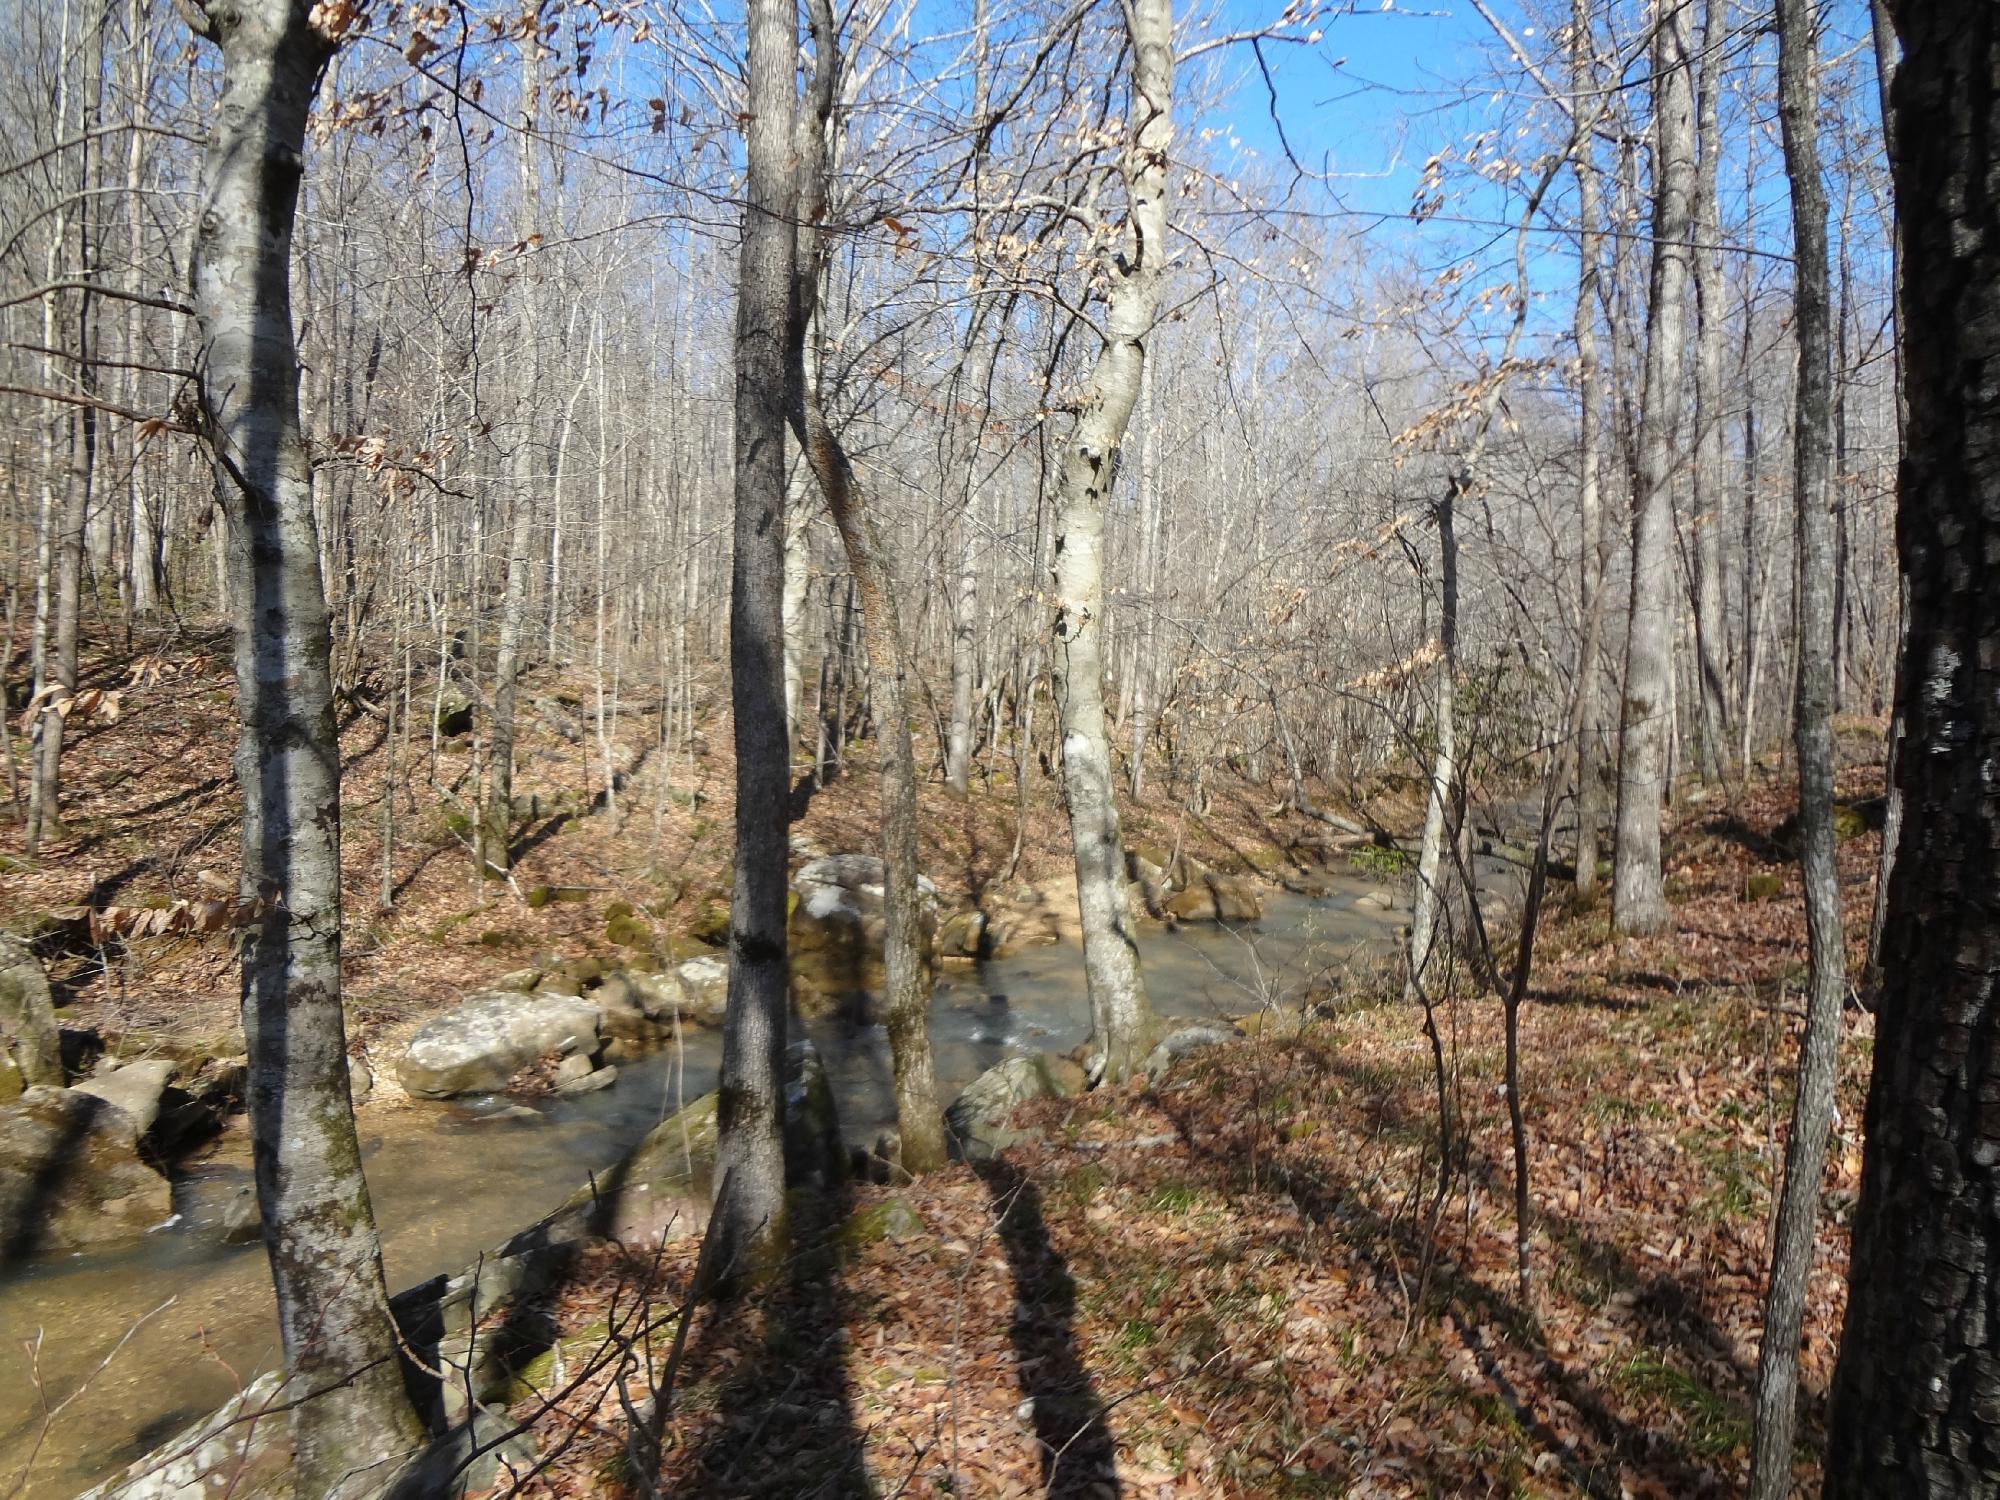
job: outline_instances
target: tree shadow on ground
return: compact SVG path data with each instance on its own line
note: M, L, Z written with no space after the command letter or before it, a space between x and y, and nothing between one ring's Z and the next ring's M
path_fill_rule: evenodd
M698 1397L721 1415L693 1454L672 1461L681 1482L674 1493L728 1500L838 1500L873 1496L847 1370L847 1296L841 1280L846 1248L843 1233L853 1198L844 1180L791 1195L793 1250L776 1289L763 1295L756 1318L742 1302L725 1302L704 1314L676 1385L682 1401L724 1366L732 1349L754 1343L719 1389Z
M1639 1477L1676 1496L1711 1493L1717 1485L1714 1457L1668 1431L1630 1421L1616 1411L1596 1378L1555 1354L1536 1315L1513 1295L1468 1275L1447 1243L1433 1237L1420 1211L1391 1216L1374 1207L1337 1164L1320 1158L1308 1167L1281 1161L1263 1146L1219 1146L1207 1137L1193 1111L1168 1097L1161 1100L1192 1158L1216 1171L1232 1193L1286 1193L1306 1219L1341 1242L1398 1298L1412 1295L1412 1286L1428 1286L1431 1315L1449 1322L1519 1426L1581 1492L1608 1500L1631 1492L1628 1481ZM1700 1306L1698 1297L1674 1276L1641 1269L1621 1250L1562 1217L1544 1214L1537 1224L1575 1269L1630 1294L1639 1337L1651 1347L1676 1350L1699 1368L1723 1367L1730 1390L1704 1392L1720 1406L1734 1409L1750 1378L1727 1338ZM1379 1096L1380 1080L1324 1057L1315 1062L1372 1094L1379 1123L1390 1129L1432 1128L1393 1099ZM1487 1192L1511 1194L1511 1177L1481 1158L1468 1167ZM1567 1437L1549 1419L1562 1405L1576 1414ZM1532 1371L1534 1389L1523 1389L1516 1373Z
M1087 1500L1120 1495L1115 1446L1104 1405L1080 1356L1074 1329L1076 1286L1065 1260L1055 1248L1042 1213L1040 1195L1035 1183L1002 1158L977 1166L998 1214L999 1232L1014 1283L1015 1299L1010 1332L1021 1383L1040 1450L1041 1478L1048 1496Z

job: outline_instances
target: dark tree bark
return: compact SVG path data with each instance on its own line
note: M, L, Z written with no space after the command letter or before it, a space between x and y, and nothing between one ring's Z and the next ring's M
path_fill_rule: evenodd
M1890 892L1862 1184L1853 1231L1849 1312L1832 1391L1826 1492L1830 1497L2000 1496L2000 1223L1993 1206L2000 1189L2000 782L2000 594L1993 577L2000 550L2000 413L1990 383L2000 360L2000 121L2000 13L1982 0L1901 0L1890 7L1904 48L1896 79L1895 183L1904 257L1904 351L1909 424L1899 481L1898 546L1909 589L1909 620L1900 673L1907 736L1897 772L1906 814Z
M799 50L794 0L750 0L747 8L748 116L745 125L748 162L735 334L735 483L730 621L730 654L735 750L735 873L731 913L731 955L718 1119L717 1200L710 1232L723 1236L713 1262L727 1279L755 1270L784 1240L783 1065L787 1023L788 954L786 949L789 740L785 706L783 605L787 422L796 253L793 142Z
M242 895L259 903L243 941L242 1006L250 1068L249 1107L264 1238L273 1271L293 1413L295 1482L300 1496L319 1497L407 1451L420 1435L400 1374L379 1249L353 1122L341 1004L340 763L331 695L330 641L307 456L301 436L289 266L308 111L333 43L312 29L304 0L216 0L198 21L223 54L222 91L202 167L192 265L201 399L227 538L242 730L236 764L243 795Z
M1833 392L1826 194L1817 143L1813 0L1777 0L1779 107L1792 204L1795 256L1794 320L1799 348L1794 436L1794 501L1797 643L1794 735L1800 786L1799 826L1810 966L1806 1016L1772 1248L1757 1380L1750 1485L1752 1500L1780 1500L1791 1491L1801 1325L1816 1233L1826 1145L1833 1114L1835 1068L1847 982L1838 872L1835 859L1833 715L1835 636L1832 452Z

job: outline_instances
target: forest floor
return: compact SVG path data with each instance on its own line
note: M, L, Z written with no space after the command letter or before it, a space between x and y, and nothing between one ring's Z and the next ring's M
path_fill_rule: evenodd
M518 1389L514 1417L531 1425L547 1463L524 1486L532 1494L1124 1496L1703 1496L1741 1493L1760 1319L1766 1227L1787 1120L1805 961L1799 879L1778 844L1791 790L1767 784L1680 828L1669 845L1670 934L1613 942L1601 907L1559 911L1545 929L1521 1028L1531 1187L1530 1296L1519 1291L1499 1003L1486 997L1447 1001L1441 1015L1451 1115L1463 1155L1437 1202L1437 1081L1419 1013L1397 1002L1362 1005L1192 1056L1159 1083L1024 1106L1038 1142L904 1186L864 1185L796 1206L798 1251L784 1275L734 1306L699 1310L673 1380L656 1491L636 1486L617 1356L645 1337L658 1365L696 1266L693 1242L592 1256L554 1309L565 1338ZM1806 1324L1799 1479L1810 1483L1840 1319L1872 1020L1851 1015ZM1839 846L1850 934L1865 934L1877 838L1862 830ZM1879 772L1843 776L1849 797L1879 789Z
M659 703L628 690L607 735L618 790L607 800L590 674L540 670L522 681L515 793L537 807L515 823L511 881L475 879L468 840L473 749L468 737L432 739L431 685L421 674L393 736L384 709L393 684L379 673L341 705L345 989L353 1051L384 1053L425 1018L544 953L628 963L648 956L610 938L607 908L635 909L653 950L684 957L724 931L733 831L733 765L719 662L699 682L692 742L675 739L660 778ZM174 932L93 942L85 912L170 912L179 904L235 895L241 808L232 759L238 729L227 633L213 628L143 645L105 637L87 640L81 685L119 694L115 712L72 716L63 761L62 834L27 858L19 818L0 818L0 927L36 936L67 1027L94 1032L125 1056L157 1049L191 1059L240 1053L237 970L228 934ZM997 773L956 798L933 776L921 790L922 863L948 909L975 899L990 884L1060 882L1072 868L1056 778L1031 756L1024 799L1002 754ZM1214 868L1280 884L1291 873L1283 849L1310 826L1274 813L1284 793L1218 766L1206 777L1210 804L1200 817L1166 794L1125 809L1128 841L1187 853ZM797 767L793 835L796 850L873 852L879 823L873 743L854 744L846 770L813 787L809 763ZM1383 817L1411 822L1412 794L1391 784L1375 789ZM383 903L385 794L397 788L386 863L392 899ZM17 765L27 758L18 712L8 726Z

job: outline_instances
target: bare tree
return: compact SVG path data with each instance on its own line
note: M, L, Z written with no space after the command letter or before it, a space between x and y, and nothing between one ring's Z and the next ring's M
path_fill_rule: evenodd
M1772 1249L1758 1372L1750 1492L1754 1500L1778 1500L1791 1491L1800 1334L1816 1234L1826 1145L1833 1113L1834 1072L1847 984L1839 875L1835 860L1833 740L1834 644L1832 485L1833 399L1827 228L1828 207L1818 148L1815 13L1811 0L1778 0L1780 120L1791 195L1795 245L1794 302L1799 353L1793 461L1797 619L1795 739L1800 789L1799 826L1810 962L1806 1017Z
M1151 1046L1156 1025L1141 974L1127 889L1123 842L1110 765L1103 695L1105 621L1104 558L1105 513L1154 328L1166 258L1168 150L1172 137L1173 42L1171 0L1136 0L1126 9L1131 55L1131 103L1121 167L1126 197L1126 219L1104 272L1109 283L1102 345L1092 370L1080 414L1062 452L1054 539L1052 661L1061 718L1063 779L1068 800L1091 1011L1093 1051L1103 1058L1102 1078L1117 1083L1137 1071Z
M1720 99L1727 26L1725 0L1705 0L1697 92L1698 151L1690 229L1698 321L1696 330L1693 503L1690 520L1696 688L1699 708L1698 761L1704 779L1719 780L1728 773L1721 539L1723 495L1722 349L1728 321L1725 304L1718 185L1721 152Z
M192 263L203 427L212 449L217 500L226 519L242 731L236 762L243 795L242 896L253 905L243 947L242 1010L250 1066L249 1099L258 1199L276 1289L287 1376L295 1383L293 1478L302 1496L333 1495L356 1474L404 1454L420 1435L404 1386L351 1106L341 998L340 761L331 694L330 641L308 457L301 436L290 285L293 226L303 168L306 121L322 70L339 40L316 29L302 0L218 0L187 18L222 53L222 89L203 162Z
M842 539L860 601L880 746L880 808L884 869L886 990L884 1016L891 1046L901 1165L913 1175L938 1170L948 1159L929 1031L930 973L924 952L918 845L918 787L909 721L908 666L892 556L838 436L828 421L816 383L808 384L805 348L822 279L831 159L828 136L839 127L834 115L842 55L831 0L807 0L808 28L814 45L807 106L799 126L797 199L802 241L796 260L792 316L791 419L799 441Z
M785 1233L782 1121L789 964L786 946L789 766L789 733L785 710L783 613L786 447L796 295L795 71L799 55L795 0L750 0L747 9L746 181L735 334L735 493L729 651L736 765L735 874L730 923L730 970L718 1115L717 1202L709 1233L721 1236L715 1265L746 1271L782 1245Z
M1661 820L1672 712L1673 642L1673 479L1682 414L1691 199L1695 172L1691 29L1687 5L1661 0L1655 25L1652 58L1654 168L1651 269L1645 363L1637 448L1632 577L1622 709L1613 892L1613 923L1618 932L1644 933L1662 930L1669 921L1661 864Z

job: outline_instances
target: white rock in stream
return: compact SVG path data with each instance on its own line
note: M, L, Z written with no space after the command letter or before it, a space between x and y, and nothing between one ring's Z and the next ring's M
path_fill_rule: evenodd
M394 1072L405 1091L422 1098L443 1098L466 1093L490 1093L504 1089L514 1074L548 1053L590 1053L596 1048L600 1011L586 1002L569 996L496 992L473 997L419 1029Z

